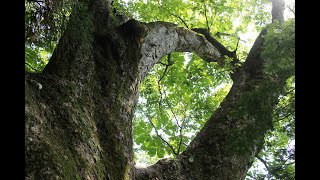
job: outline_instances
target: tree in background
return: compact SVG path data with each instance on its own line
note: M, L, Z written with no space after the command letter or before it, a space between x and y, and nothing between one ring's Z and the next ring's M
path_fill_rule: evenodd
M273 1L271 14L271 2L261 1L152 1L144 2L76 1L26 1L26 90L26 179L233 179L273 179L294 179L294 133L294 19L284 21L283 11L285 6L283 1ZM135 167L133 155L135 146L135 154L145 152L159 162L144 168ZM261 31L254 43L247 35ZM261 172L257 167L259 161L267 172ZM128 14L136 19L128 18ZM287 7L293 12L292 7Z

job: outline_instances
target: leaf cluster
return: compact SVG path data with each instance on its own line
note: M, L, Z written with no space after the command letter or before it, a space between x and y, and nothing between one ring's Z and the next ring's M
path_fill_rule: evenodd
M134 142L140 146L141 150L147 151L151 157L156 156L159 158L166 156L175 156L184 150L188 144L194 137L197 131L202 128L205 122L213 113L217 108L228 92L232 84L227 71L219 69L217 63L207 63L194 54L188 53L174 53L170 56L175 63L170 66L164 75L166 57L151 70L141 86L139 101L136 110L134 121ZM159 81L162 76L163 78Z

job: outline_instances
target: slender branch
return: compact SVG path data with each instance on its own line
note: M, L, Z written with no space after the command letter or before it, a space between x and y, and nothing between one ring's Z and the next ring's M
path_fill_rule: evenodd
M293 57L294 59L295 57L295 53L292 52L291 48L289 48L289 51Z
M160 95L159 104L158 102L159 108L161 111L162 101L162 94L159 82L158 80L158 88Z
M284 94L282 96L279 100L279 101L286 97L288 94L292 93L295 89L296 88L292 88L289 90Z
M168 66L168 64L163 63L159 61L160 62L155 63L158 64L160 64L166 66Z
M237 59L237 58L234 52L230 51L220 43L220 42L210 35L210 33L206 30L208 29L200 28L196 28L192 29L192 30L205 36L205 37L212 45L218 49L222 56L226 55L227 56L233 59Z
M171 66L175 63L171 60L171 53L170 53L167 55L168 59L167 57L168 63L169 64L159 63L165 65L166 67L164 72L160 79L158 80L158 84L159 84L161 80L162 80L166 73L169 66Z
M246 43L248 41L246 41L242 39L238 36L237 36L234 34L225 33L221 32L217 32L216 34L215 32L215 36L218 36L220 39L221 36L225 36L234 37L238 38L238 41L241 41Z
M271 171L268 165L267 166L267 162L263 159L257 155L256 158L264 164L264 165L268 171L268 172L272 172Z
M175 155L178 155L174 149L173 146L168 143L158 132L154 124L150 119L148 116L146 116L148 120L155 130L157 136L170 148Z
M167 64L166 66L163 74L158 81L158 85L160 82L164 77L166 73L169 66Z
M219 32L215 33L215 36L218 36L220 38L222 36L237 37L233 34L231 34L222 32Z
M236 44L236 49L234 51L236 54L236 50L237 51L240 39L240 37L238 37L237 46Z
M290 113L285 116L281 118L274 121L272 122L279 122L284 119L289 117L290 116L294 114L295 113Z
M27 65L33 70L38 73L39 73L36 69L32 67L29 63L25 62L26 66Z
M206 4L204 4L204 11L206 22L207 28L209 33L210 31L210 29L208 21L207 15L206 11L207 13L206 8Z
M287 164L286 164L289 159L295 154L293 153L294 154L290 154L290 156L283 162L281 166L287 166L294 163L296 162L291 162Z
M295 89L296 88L293 88L291 89L284 94L280 96L283 96L281 97L280 97L275 105L276 107L279 103L279 102L289 94L293 92Z
M167 97L166 97L166 104L168 105L170 110L174 117L176 124L179 129L179 139L180 137L178 148L178 155L180 152L182 142L183 138L182 140L183 135L182 133L183 127L181 122L181 125L180 125L175 113L174 112L172 107L169 102L168 103ZM167 93L163 93L166 95L164 96L167 96L166 94Z
M175 120L178 127L181 128L180 124L179 124L176 116L172 109L171 105L170 104L167 99L168 98L165 99L167 104L168 105L170 110L173 115ZM166 97L166 92L165 95Z
M180 127L180 133L179 131L180 135L179 133L180 139L178 149L178 153L179 155L180 151L182 143L183 138L182 131L182 127Z
M181 20L184 25L185 25L188 30L189 28L185 21L179 16L175 14L169 12L170 14Z
M180 152L182 141L182 127L179 123L177 118L176 117L175 113L173 112L172 108L167 99L166 98L166 102L169 107L169 108L171 112L174 116L174 118L176 122L176 124L179 128L179 133L180 133L179 135L180 139L179 143L178 150L177 154L175 152L174 150L174 152L175 156L176 154L177 156ZM160 84L161 79L163 78L169 65L166 65L166 68L164 73L160 80L158 80L158 88L160 93L159 108L160 108L162 100L162 94ZM168 56L168 64L172 65L173 63L170 58L170 56ZM162 139L162 137L159 138ZM174 149L172 148L171 148L172 150ZM157 131L156 133L158 134ZM165 95L166 97L166 94Z
M188 30L189 28L187 24L180 16L170 12L170 11L162 6L158 0L159 8L165 9L164 10L166 11L171 15L177 18L185 25Z
M293 8L288 5L287 4L287 8L295 15L295 10L293 10Z
M179 131L180 135L179 133L180 139L178 149L178 155L180 153L182 142L183 144L183 133L182 132L184 124L185 118L184 118L183 122L181 124L180 129L180 133Z
M256 180L256 178L249 174L246 175L254 179L255 180Z

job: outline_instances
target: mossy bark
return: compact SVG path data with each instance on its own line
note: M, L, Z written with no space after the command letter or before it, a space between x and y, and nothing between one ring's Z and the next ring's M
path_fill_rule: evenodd
M138 72L137 66L140 55L136 44L125 37L114 27L109 17L98 15L101 10L99 2L107 6L106 1L92 1L87 2L79 2L74 8L67 28L60 40L49 63L41 74L26 74L25 84L26 88L26 135L25 139L26 149L26 179L133 179L134 175L131 169L133 165L132 136L132 120L138 89L138 83L136 79Z
M32 74L26 73L25 84L26 89L25 96L26 134L25 138L26 150L26 179L110 179L114 180L129 179L243 179L255 156L260 150L263 144L264 133L271 127L271 113L284 80L276 81L269 79L267 75L263 73L263 60L260 55L263 41L260 34L245 63L234 77L234 84L230 92L213 117L210 118L204 127L184 152L175 159L165 159L145 169L135 169L133 160L132 121L134 111L138 96L139 84L155 63L163 56L174 51L195 51L208 61L217 61L220 53L203 36L189 30L177 27L169 23L157 22L147 24L132 20L125 23L117 21L109 12L110 1L81 1L74 9L67 29L58 44L49 63L42 73ZM156 32L163 33L163 37L158 38ZM161 43L162 40L175 43Z

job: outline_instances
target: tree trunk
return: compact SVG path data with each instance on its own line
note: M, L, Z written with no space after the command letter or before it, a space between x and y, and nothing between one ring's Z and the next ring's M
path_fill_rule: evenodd
M31 74L27 73L25 80L26 149L26 179L110 179L114 180L127 179L243 179L255 156L261 150L265 133L272 125L271 116L273 107L286 79L275 80L268 77L263 71L263 60L260 55L263 42L262 36L266 31L261 32L252 48L244 65L233 76L234 83L228 95L219 108L189 145L186 151L182 152L176 159L164 159L145 169L136 169L133 162L132 119L139 92L139 85L152 67L164 56L172 52L194 52L207 61L221 62L227 53L214 43L207 37L190 30L165 22L144 23L132 20L121 24L112 13L109 13L110 1L80 1L74 8L67 28L43 73Z

